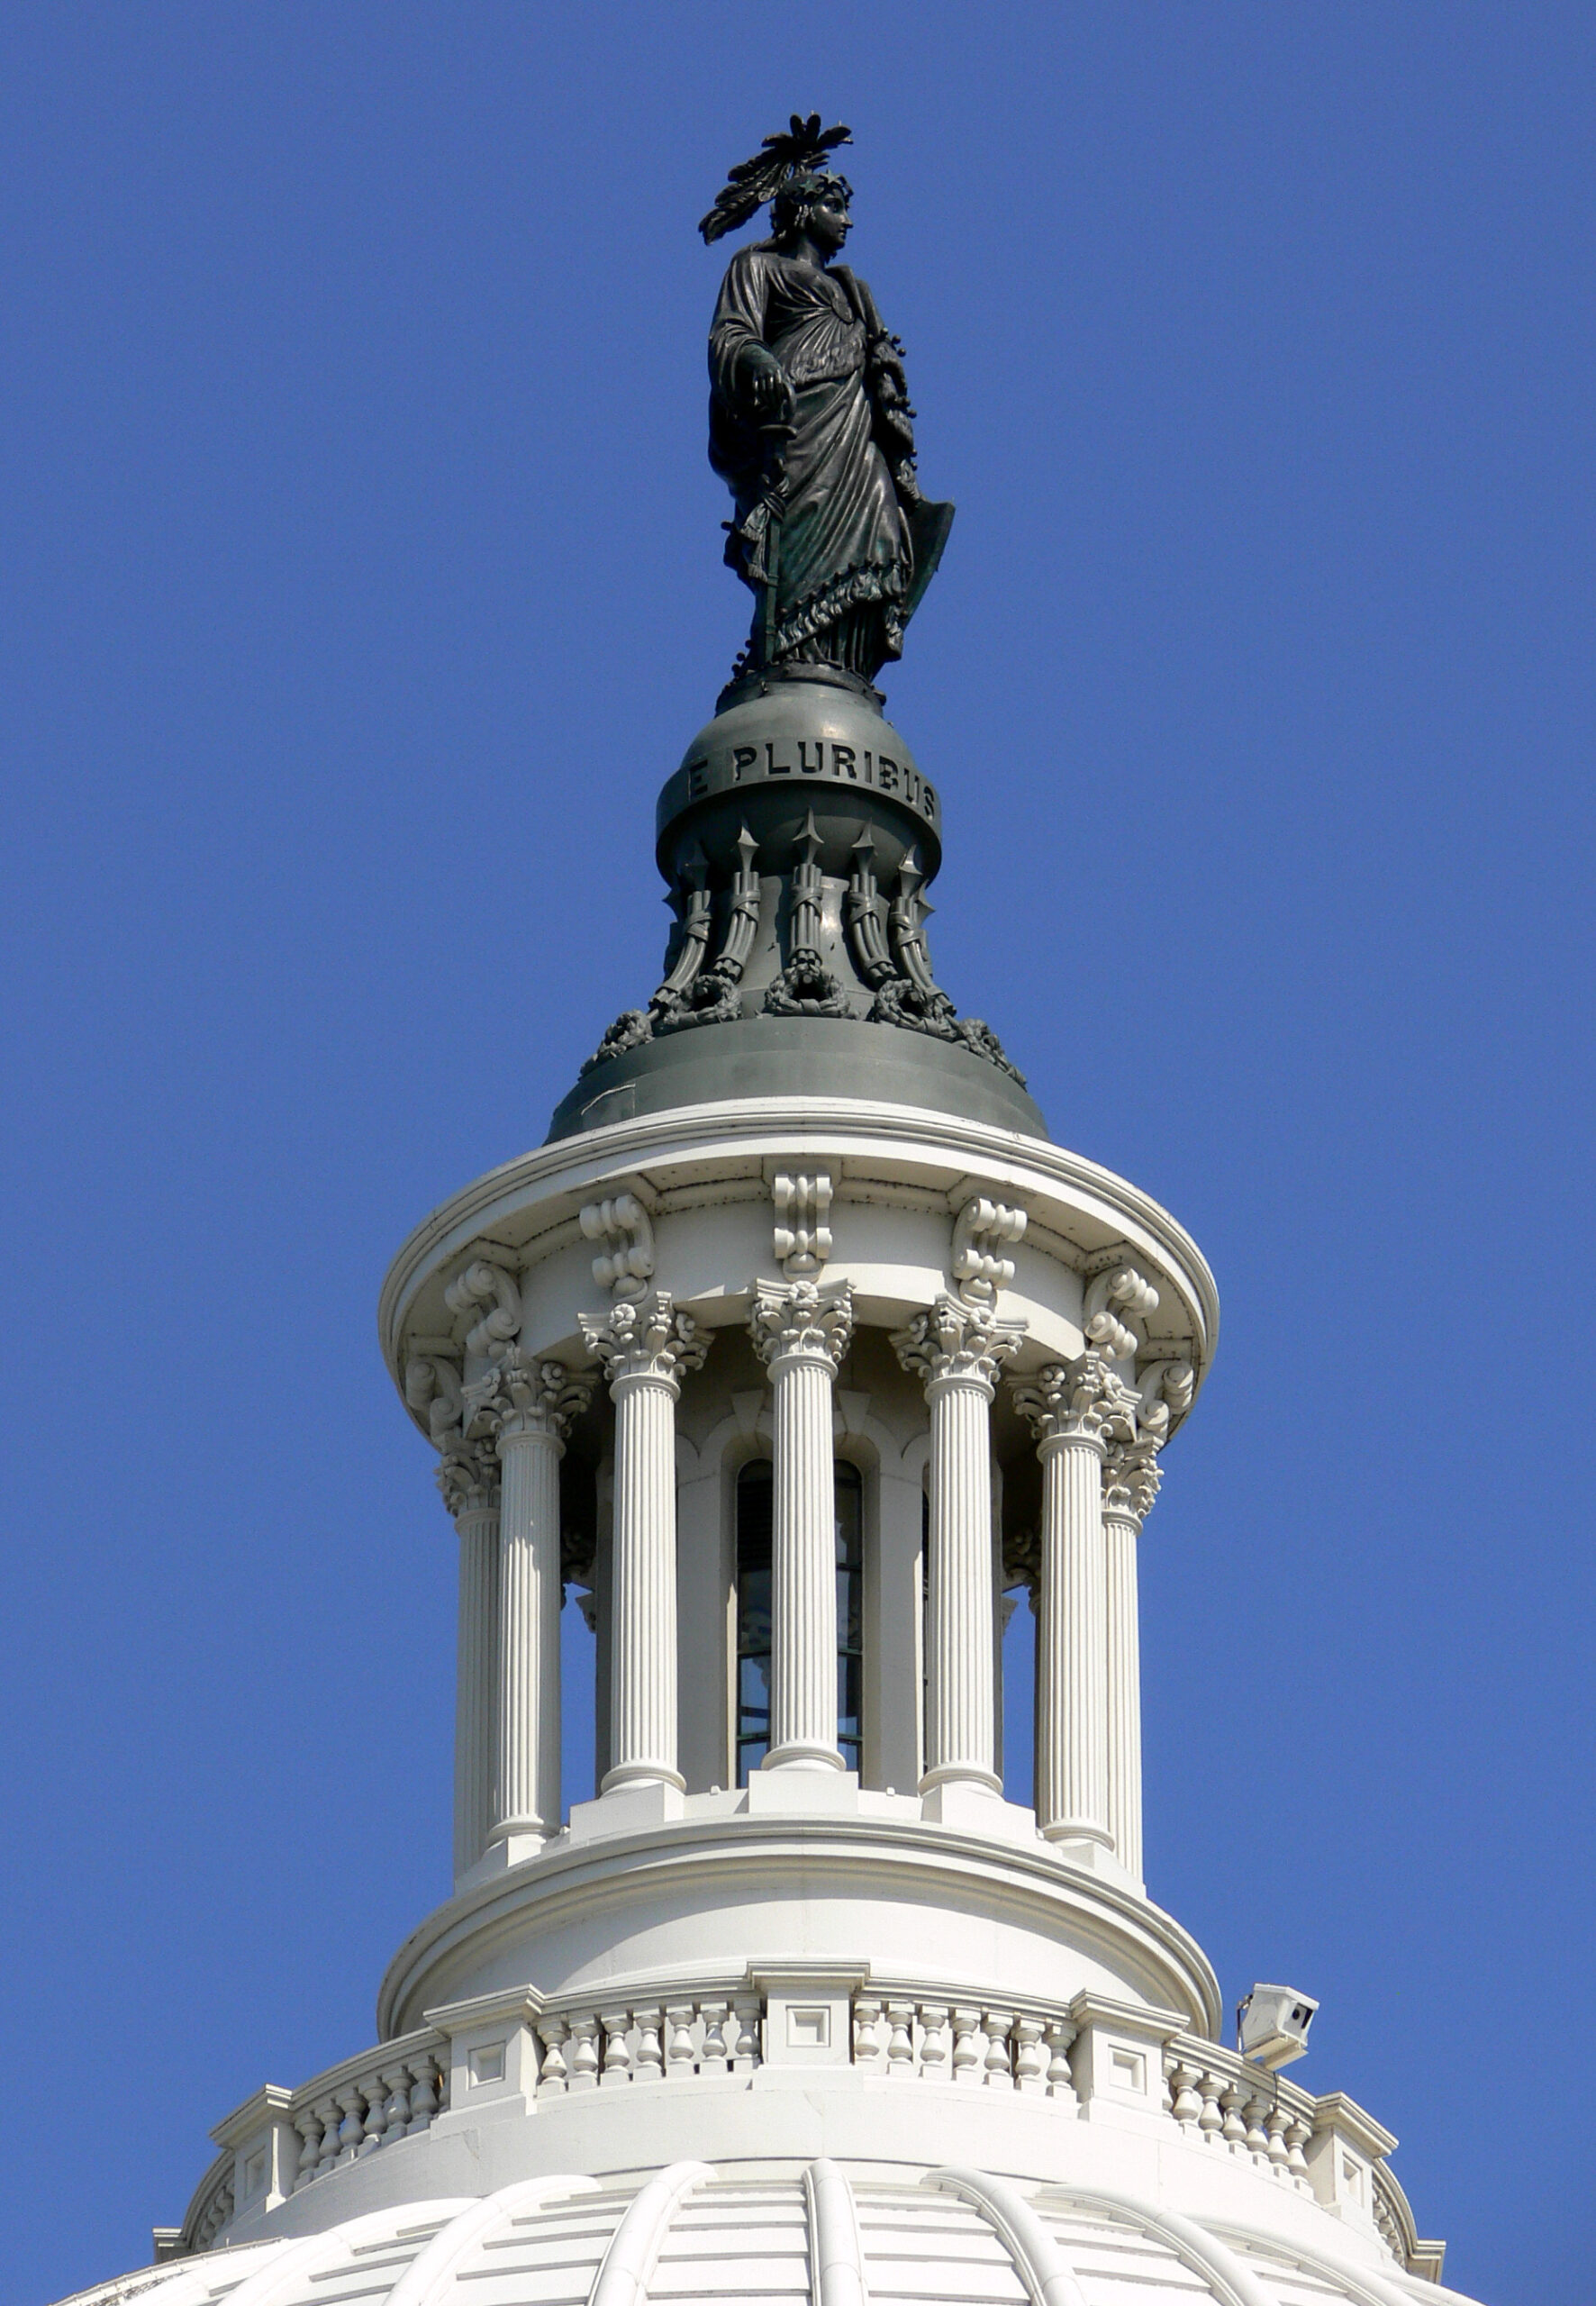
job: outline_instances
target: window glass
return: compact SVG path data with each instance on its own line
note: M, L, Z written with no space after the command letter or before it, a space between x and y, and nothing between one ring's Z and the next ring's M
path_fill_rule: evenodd
M756 1461L741 1470L737 1489L737 1663L735 1739L738 1784L745 1786L769 1750L770 1727L771 1606L773 1470L768 1461ZM863 1484L857 1467L839 1463L835 1469L835 1561L838 1641L839 1744L848 1768L861 1767L863 1729Z
M772 1465L758 1460L741 1469L737 1486L737 1583L736 1784L744 1787L768 1751L771 1648Z
M847 1767L857 1772L862 1769L863 1715L863 1484L857 1467L839 1461L834 1473L836 1551L836 1608L838 1636L838 1742Z

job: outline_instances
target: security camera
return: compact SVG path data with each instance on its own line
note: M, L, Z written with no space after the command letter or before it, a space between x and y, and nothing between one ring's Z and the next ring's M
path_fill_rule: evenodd
M1307 2051L1309 2029L1319 2002L1287 1986L1256 1983L1238 2008L1238 2047L1241 2055L1275 2072Z

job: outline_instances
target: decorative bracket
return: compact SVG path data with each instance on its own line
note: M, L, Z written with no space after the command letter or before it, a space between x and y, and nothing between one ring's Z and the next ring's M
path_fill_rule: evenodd
M465 1343L467 1354L495 1357L515 1339L521 1330L522 1313L518 1285L504 1266L477 1257L445 1290L445 1303L452 1313L469 1316L478 1307L487 1308L468 1331Z
M635 1194L627 1193L582 1207L578 1221L585 1239L603 1243L602 1252L592 1260L593 1277L600 1286L608 1288L616 1303L637 1303L643 1298L655 1270L655 1244L650 1218Z
M832 1235L827 1221L833 1194L832 1179L828 1172L777 1176L772 1180L775 1206L774 1253L790 1280L812 1277L821 1269L832 1248Z
M404 1394L407 1404L416 1414L425 1413L432 1446L442 1449L451 1439L458 1439L464 1411L461 1374L454 1361L435 1354L415 1354L407 1360L404 1372Z
M1145 1343L1142 1332L1130 1322L1155 1311L1160 1302L1157 1290L1129 1265L1119 1265L1100 1272L1087 1286L1084 1307L1084 1330L1087 1342L1115 1362L1132 1357Z
M1139 1372L1138 1429L1140 1436L1161 1448L1171 1429L1172 1421L1183 1417L1194 1398L1196 1377L1192 1363L1183 1357L1169 1357L1144 1363Z
M1017 1244L1023 1237L1027 1223L1026 1212L982 1197L969 1199L959 1211L954 1228L949 1272L960 1297L969 1305L993 1307L999 1291L1011 1285L1016 1270L1012 1259L998 1254L1001 1244Z

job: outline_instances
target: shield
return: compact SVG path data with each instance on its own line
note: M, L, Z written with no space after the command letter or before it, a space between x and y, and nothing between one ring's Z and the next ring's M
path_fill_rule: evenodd
M913 548L914 575L904 605L904 622L914 613L938 567L953 522L956 507L952 503L934 503L924 499L903 508L903 517Z

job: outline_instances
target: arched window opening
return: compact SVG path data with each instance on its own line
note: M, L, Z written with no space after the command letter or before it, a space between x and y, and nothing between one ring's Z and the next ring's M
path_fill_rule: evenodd
M769 1751L772 1607L773 1467L762 1459L743 1467L737 1484L737 1645L735 1708L736 1784L745 1787ZM839 1742L847 1767L859 1770L863 1753L863 1481L857 1467L839 1462L834 1473Z

